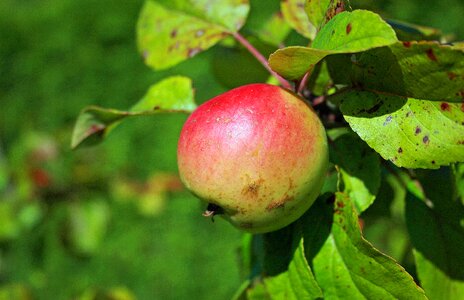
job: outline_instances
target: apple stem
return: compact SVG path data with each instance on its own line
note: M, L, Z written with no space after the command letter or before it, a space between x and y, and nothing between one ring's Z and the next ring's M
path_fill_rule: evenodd
M217 215L223 214L223 209L219 206L215 204L211 203L208 203L208 205L205 211L202 215L205 217L211 217L212 222L214 222L214 216Z
M271 69L268 63L268 61L250 42L238 32L232 34L237 41L241 44L268 70L268 72L276 78L284 88L291 89L292 89L292 87L290 83L281 76Z

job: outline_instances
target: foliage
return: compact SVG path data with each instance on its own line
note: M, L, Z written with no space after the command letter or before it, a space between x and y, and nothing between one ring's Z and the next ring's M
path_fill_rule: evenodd
M464 73L462 44L452 43L453 37L443 33L452 29L462 38L462 27L439 16L433 9L420 11L429 1L385 1L295 0L261 2L257 0L185 1L146 0L144 4L122 1L117 6L109 2L49 0L42 2L6 0L0 4L1 17L1 96L4 109L0 114L0 292L0 298L91 299L210 298L230 297L236 287L235 299L362 299L366 298L457 299L464 293L464 260L460 250L464 244ZM302 218L284 229L264 235L241 235L219 220L213 226L198 217L202 208L183 190L177 178L175 151L178 134L186 115L201 102L227 89L250 82L265 81L293 88L315 108L327 128L332 164L321 196ZM68 152L71 127L79 110L72 137L72 147L103 144ZM432 16L443 31L423 25L423 15ZM420 22L421 26L384 18L380 15ZM143 62L157 72L149 72L137 58L134 39ZM236 250L240 252L240 263L236 264ZM122 105L130 109L107 108ZM130 35L136 25L136 38Z

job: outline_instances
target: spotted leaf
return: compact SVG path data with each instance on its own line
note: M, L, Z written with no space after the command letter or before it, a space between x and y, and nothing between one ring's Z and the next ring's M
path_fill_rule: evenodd
M178 0L174 1L168 0L148 0L142 9L137 26L137 41L139 49L147 65L157 70L169 68L209 48L227 36L238 31L244 25L249 9L248 0L219 0L215 1L205 0L198 1Z

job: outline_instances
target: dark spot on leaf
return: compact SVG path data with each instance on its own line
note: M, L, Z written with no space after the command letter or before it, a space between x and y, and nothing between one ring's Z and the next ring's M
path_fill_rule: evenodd
M147 60L150 54L148 50L144 50L142 55L144 60Z
M192 57L199 53L202 49L200 48L190 48L192 49L188 49L188 53L187 54L190 59Z
M344 203L340 201L337 202L337 207L341 209L345 207Z
M458 76L453 72L448 72L447 74L449 79L452 80L453 80Z
M334 35L335 34L335 30L332 30L331 34Z
M153 110L159 110L161 107L158 105L157 105L153 107Z
M461 111L463 111L464 113L464 103L462 103L461 106Z
M195 35L196 37L200 37L204 35L205 31L201 29L197 31L196 31Z
M89 136L96 133L102 133L105 128L105 126L101 124L93 124L87 131L87 135Z
M177 35L177 30L175 29L173 29L170 34L171 38L175 38Z
M409 41L404 41L403 44L403 46L407 48L411 47L411 42Z
M457 144L460 145L464 145L464 140L460 140L462 141L458 141Z
M432 160L431 163L434 164L436 163L435 160Z
M446 111L450 111L450 105L448 103L444 102L440 105L441 110Z
M415 135L416 135L420 134L422 130L421 129L418 125L415 130Z
M429 48L430 49L426 50L427 57L431 60L433 61L437 61L437 57L436 57L434 52L433 49Z
M428 135L424 136L422 140L424 144L427 144L425 145L429 144L430 141L428 136L426 136Z
M403 151L403 150L400 146L398 149L398 153L402 153Z
M346 27L346 33L347 35L350 34L351 30L352 30L352 26L351 23L348 23Z
M383 125L384 126L388 125L391 121L392 120L392 116L391 115L387 117L384 122Z
M410 117L413 113L412 111L408 111L406 114L406 117Z
M168 49L169 52L174 51L172 50L177 50L179 48L180 44L180 43L178 40L175 44L171 44Z
M372 107L370 109L361 111L361 112L365 112L364 111L370 114L377 112L384 103L385 102L381 101L380 102L376 104Z

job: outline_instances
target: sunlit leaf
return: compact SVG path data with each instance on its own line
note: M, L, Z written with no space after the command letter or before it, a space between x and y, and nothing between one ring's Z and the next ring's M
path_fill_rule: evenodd
M270 56L269 63L272 69L281 75L288 79L299 79L309 70L313 68L318 62L328 55L339 53L354 53L388 45L395 43L397 40L395 33L392 28L377 15L371 12L362 10L356 10L352 12L343 12L337 15L325 25L317 35L312 44L312 48L294 46L280 49L275 52Z
M73 149L83 144L87 146L96 144L102 141L119 122L128 117L148 115L173 112L187 113L191 112L196 108L191 80L185 77L177 76L165 79L150 87L145 96L128 111L123 111L92 106L85 108L79 115L74 128L71 145Z
M320 26L324 21L326 17L326 13L329 7L331 0L309 0L305 1L305 10L309 20L316 28L319 28Z
M464 293L464 258L462 254L462 246L464 242L464 207L454 191L452 174L449 169L444 168L437 171L419 172L418 177L424 189L426 199L421 199L412 194L408 194L406 205L406 219L409 233L413 246L418 275L421 285L430 299L460 299Z
M437 168L451 163L464 161L464 112L461 104L456 104L444 102L437 102L377 94L369 92L354 92L343 94L343 102L340 108L345 118L355 132L386 160L391 160L396 166L411 168Z
M288 267L288 271L280 274L274 277L265 278L264 281L268 292L272 299L317 299L322 298L322 293L313 275L304 255L302 239L299 245L294 252L293 257Z
M250 287L248 291L248 299L281 299L318 299L322 298L322 293L307 262L305 257L303 240L301 237L301 228L290 226L276 232L272 232L265 235L265 242L264 246L265 254L265 264L263 284Z
M351 201L344 193L337 193L335 203L325 202L317 202L305 216L303 220L306 255L311 265L316 279L326 299L426 299L423 291L414 282L413 278L398 264L394 260L378 251L362 237L358 223L358 219Z
M397 41L396 35L390 26L378 15L369 11L363 10L356 10L352 12L343 12L337 15L322 28L313 42L312 47L316 49L338 52L353 53L391 44Z
M141 12L137 26L137 40L139 49L143 56L146 64L156 69L163 69L168 68L209 48L230 34L236 32L244 25L249 9L248 0L225 0L211 1L205 0L197 1L179 0L175 1L167 0L147 0Z
M290 25L294 29L299 33L308 39L313 40L316 35L316 27L309 21L308 16L304 10L305 4L305 0L286 0L281 2L281 10L283 15L285 19Z

